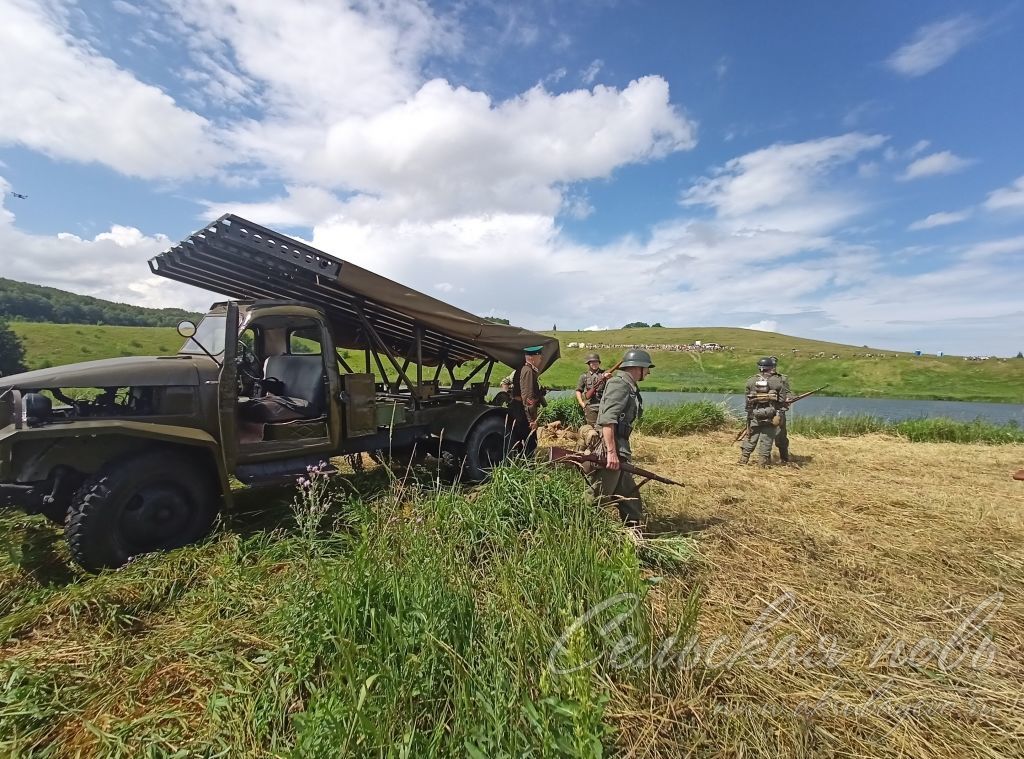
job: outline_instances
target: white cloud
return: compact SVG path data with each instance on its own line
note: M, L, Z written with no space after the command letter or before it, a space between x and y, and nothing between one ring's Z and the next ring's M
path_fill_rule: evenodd
M65 233L53 235L36 235L23 232L15 227L15 216L0 203L0 250L5 250L3 276L23 281L46 285L119 302L126 302L155 307L187 307L203 309L215 299L211 294L150 275L147 263L148 258L167 249L172 242L163 235L147 235L132 226L114 225L107 231L88 237ZM0 195L10 186L0 176Z
M1024 236L988 241L971 246L964 254L965 259L972 260L992 258L1004 255L1024 253Z
M950 151L941 151L923 157L913 161L899 177L900 181L907 181L929 176L953 174L963 170L973 164L973 160L961 158Z
M601 59L595 59L589 64L585 70L580 73L580 78L583 83L588 86L594 82L604 65L604 61Z
M779 324L777 320L768 319L764 319L752 324L746 326L747 329L762 331L774 332L778 331Z
M113 0L111 3L111 7L115 10L126 15L137 16L141 16L143 12L136 6L125 0Z
M727 75L731 65L731 59L727 56L721 56L715 65L715 74L717 79L721 80Z
M235 213L254 222L267 226L312 227L340 213L344 206L331 192L317 187L297 187L287 186L285 196L260 202L248 203L209 201L200 201L204 204L203 219L212 219L226 213Z
M703 178L683 194L683 206L710 206L719 218L740 220L754 228L771 228L808 231L827 229L862 210L860 203L853 199L828 190L823 178L838 166L851 162L864 152L879 148L886 140L885 136L850 133L845 135L793 144L777 144L730 160L710 177Z
M180 178L213 173L217 163L213 130L205 118L180 107L164 92L139 80L67 32L63 12L21 0L0 0L0 103L0 145L21 145L56 158L102 163L124 174L147 178Z
M911 223L908 227L909 230L914 231L927 229L959 223L971 217L972 213L971 209L965 209L965 210L953 212L939 212L931 214L924 218Z
M947 20L931 23L918 29L912 40L895 51L887 60L887 65L896 72L907 77L915 77L923 75L943 65L964 47L977 38L981 29L981 24L971 16L965 14Z
M998 189L990 193L984 204L985 208L992 211L1012 210L1017 211L1024 211L1024 175L1016 179L1010 186Z

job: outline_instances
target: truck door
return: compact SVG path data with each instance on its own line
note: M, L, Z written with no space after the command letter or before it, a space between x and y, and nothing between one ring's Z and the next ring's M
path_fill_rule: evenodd
M223 360L218 379L218 414L222 455L227 472L233 472L237 462L238 446L237 418L238 388L237 362L239 314L237 304L228 301L225 323L224 349Z

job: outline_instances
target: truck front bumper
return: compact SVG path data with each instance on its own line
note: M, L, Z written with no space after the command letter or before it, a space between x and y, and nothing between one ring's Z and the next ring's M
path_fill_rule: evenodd
M19 508L31 513L35 513L41 504L43 496L46 494L45 483L0 483L0 508Z

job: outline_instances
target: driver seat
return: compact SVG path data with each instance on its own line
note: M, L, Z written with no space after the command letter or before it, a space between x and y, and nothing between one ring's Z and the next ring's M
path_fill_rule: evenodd
M254 422L277 423L313 419L323 416L325 407L324 365L322 356L314 354L286 354L267 357L264 366L264 381L275 390L248 402L244 410L245 417Z

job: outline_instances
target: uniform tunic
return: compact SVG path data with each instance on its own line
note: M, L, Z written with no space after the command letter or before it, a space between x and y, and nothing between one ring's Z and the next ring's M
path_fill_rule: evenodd
M586 423L592 426L596 425L600 403L603 393L602 379L605 371L600 369L595 371L589 370L580 375L576 390L583 394L585 401L587 393L595 387L599 388L585 405L584 412Z
M756 449L761 463L766 464L770 462L772 446L781 433L780 450L784 459L788 457L788 440L785 435L785 401L790 395L788 376L773 372L756 374L747 380L746 387L748 422L750 434L741 445L742 456L747 459ZM759 393L758 383L767 382L767 393ZM781 417L778 427L771 422L777 416Z
M642 397L635 381L629 373L619 370L606 383L599 409L597 425L600 429L608 425L615 425L615 443L620 461L629 463L632 457L630 437L634 424L643 414ZM620 470L612 470L601 468L588 474L591 499L600 505L614 503L618 508L620 516L627 525L639 524L643 516L642 503L638 488L631 474ZM606 455L603 437L599 453Z
M539 383L537 370L531 364L525 363L514 373L512 387L512 399L509 404L509 422L511 426L511 444L523 443L528 453L536 446L536 438L533 432L539 413L540 407L544 402L542 390Z

